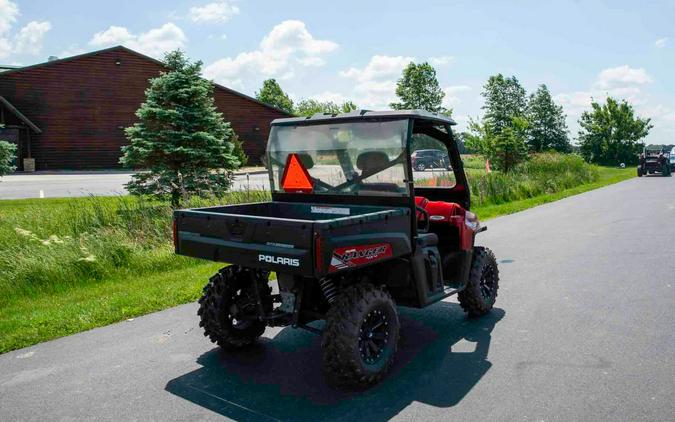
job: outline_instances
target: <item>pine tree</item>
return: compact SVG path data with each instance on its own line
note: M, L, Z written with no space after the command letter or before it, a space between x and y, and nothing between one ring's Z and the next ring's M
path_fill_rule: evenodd
M280 109L289 113L293 113L293 102L290 98L281 88L275 79L268 79L263 82L263 86L256 94L256 99L262 102Z
M233 131L214 105L212 83L200 77L202 62L191 63L180 49L166 54L164 61L167 71L150 81L145 101L136 112L139 121L125 130L130 144L122 148L123 155L120 161L125 166L144 170L133 176L127 187L130 193L138 195L152 195L170 198L173 206L177 208L182 200L192 195L207 196L219 196L225 193L232 183L232 170L241 165L233 153Z
M559 152L569 152L571 148L568 136L568 131L566 121L566 117L561 106L555 104L546 85L541 84L536 92L530 95L527 107L527 118L530 126L528 132L528 141L529 149L534 152L540 152L548 150L555 150Z
M390 107L396 110L419 109L451 115L453 110L444 108L442 104L445 94L439 85L436 75L435 69L428 63L414 64L416 63L410 62L403 71L402 77L397 82L396 94L400 101L395 103L391 103Z
M12 143L5 141L0 141L0 176L8 174L15 170L13 163L16 157L15 155L16 151L16 146Z

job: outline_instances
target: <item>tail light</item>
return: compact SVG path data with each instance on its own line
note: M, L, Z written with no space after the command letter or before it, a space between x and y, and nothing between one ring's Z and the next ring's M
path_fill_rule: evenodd
M476 214L466 210L465 215L465 225L470 228L470 229L475 231L476 230L480 227L480 223L476 215Z

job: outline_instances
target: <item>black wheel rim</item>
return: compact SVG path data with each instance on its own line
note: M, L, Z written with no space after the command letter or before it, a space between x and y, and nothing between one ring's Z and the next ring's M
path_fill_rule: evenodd
M389 337L389 321L386 312L380 309L376 309L369 312L363 320L360 331L359 340L359 348L363 361L367 364L375 364L381 359L388 345Z
M239 330L244 330L251 326L252 322L250 318L255 315L257 310L254 298L242 289L239 289L232 294L231 301L232 304L228 310L227 319L229 320L232 327Z
M494 294L496 281L496 275L494 267L492 265L488 265L483 269L480 282L480 290L481 294L485 300L491 300Z

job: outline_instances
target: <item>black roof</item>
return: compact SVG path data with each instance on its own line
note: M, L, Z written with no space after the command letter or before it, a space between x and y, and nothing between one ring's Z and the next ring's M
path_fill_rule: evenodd
M0 76L13 74L36 68L51 66L60 63L72 61L113 51L124 51L158 64L163 67L166 65L161 61L121 45L111 47L85 53L31 65L19 67L1 66ZM286 115L290 115L289 113L276 107L258 100L240 92L211 81L216 88L259 104L266 107L274 110Z
M351 112L339 114L317 113L308 117L299 117L275 119L271 125L291 125L312 124L322 122L353 121L356 120L391 120L409 118L413 118L436 122L444 124L456 125L456 122L447 116L439 113L434 113L423 110L396 110L382 111L360 110L356 110Z

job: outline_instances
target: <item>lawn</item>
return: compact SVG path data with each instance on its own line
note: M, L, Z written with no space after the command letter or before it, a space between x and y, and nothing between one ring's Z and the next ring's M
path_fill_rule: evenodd
M171 209L166 204L129 197L98 197L94 198L15 200L0 201L0 353L196 300L207 279L222 265L173 255L171 241ZM594 168L591 181L566 187L569 181L568 169L546 179L558 181L541 189L537 188L537 177L512 176L485 184L482 198L475 195L472 208L483 220L511 213L627 179L634 176L633 169ZM261 192L232 193L220 201L197 201L189 206L209 205L215 202L235 203L265 200L269 195ZM521 187L493 197L490 189L500 188L505 181ZM484 173L476 168L471 171L472 183L477 183Z

